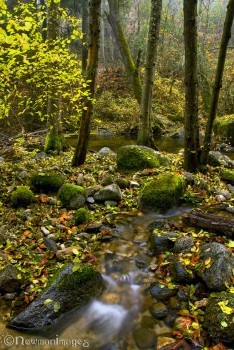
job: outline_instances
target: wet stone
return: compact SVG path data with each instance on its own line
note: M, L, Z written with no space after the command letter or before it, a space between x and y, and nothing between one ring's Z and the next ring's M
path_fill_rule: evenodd
M191 237L185 236L186 237L181 237L176 240L175 243L173 250L176 253L186 252L190 252L191 248L193 247L194 243L193 239Z
M135 259L135 264L139 269L143 269L147 268L148 264L149 266L150 261L149 257L140 255L138 255Z
M150 308L151 315L156 319L163 319L167 316L168 312L168 309L166 305L161 302L155 302Z
M17 293L6 293L3 297L4 300L9 301L14 300L17 295Z
M150 289L150 293L154 299L162 301L164 300L168 300L168 299L176 294L176 290L172 289L170 289L166 286L158 282L151 284Z
M133 335L135 342L139 349L149 349L154 348L154 347L156 343L156 335L154 331L146 328L139 328L134 330Z

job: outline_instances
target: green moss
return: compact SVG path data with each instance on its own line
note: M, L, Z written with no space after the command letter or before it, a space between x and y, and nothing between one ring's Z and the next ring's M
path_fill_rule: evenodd
M222 180L226 181L231 184L234 185L234 171L230 169L225 168L221 168L220 171L220 176Z
M83 208L79 208L75 213L74 215L74 219L75 225L83 224L84 223L88 221L90 217L89 212L87 209Z
M35 198L33 193L28 186L18 186L16 190L12 192L11 197L11 202L12 206L17 207L21 207L19 206L25 207L35 201Z
M145 211L165 210L177 204L185 189L186 185L185 179L181 175L170 173L166 173L158 176L153 180L146 184L145 185L140 192L139 201L139 206L140 210Z
M60 188L58 196L60 200L63 207L72 207L71 203L74 198L76 198L81 195L82 196L85 198L85 192L83 187L74 185L72 184L65 184Z
M43 193L55 192L59 190L59 189L62 185L64 181L61 175L58 174L53 172L47 172L45 173L37 173L33 174L30 180L30 183L33 188L38 192L45 192Z
M96 276L97 272L93 266L94 265L88 264L80 264L79 269L71 274L65 275L57 285L56 288L61 291L64 291L77 289L78 286L89 280L91 280Z
M212 293L207 304L205 312L205 326L207 327L209 334L213 337L218 341L223 342L227 344L233 343L234 335L234 330L233 313L229 314L225 312L225 306L226 306L234 310L234 294L226 292L221 292L217 293ZM224 305L224 311L220 306Z
M118 170L128 172L140 170L142 170L146 168L152 168L159 167L161 164L160 159L154 151L154 150L147 147L141 146L131 145L133 146L124 146L119 148L117 152L117 166Z
M215 134L225 137L231 144L232 145L234 146L234 114L230 114L232 115L228 115L220 117L215 121L214 126L214 130Z
M52 152L59 154L63 149L63 141L64 139L62 135L58 135L48 134L46 137L45 141L44 150L47 153L54 153Z

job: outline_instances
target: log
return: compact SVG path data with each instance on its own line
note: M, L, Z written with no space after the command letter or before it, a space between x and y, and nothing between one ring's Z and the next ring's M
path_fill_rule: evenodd
M234 233L234 219L218 215L208 213L204 214L198 211L193 211L181 220L187 225L198 227L204 229L227 236L228 238L232 238Z

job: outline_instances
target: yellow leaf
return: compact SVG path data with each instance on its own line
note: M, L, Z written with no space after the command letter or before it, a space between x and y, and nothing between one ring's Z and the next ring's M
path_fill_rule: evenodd
M228 301L229 300L224 300L226 301L219 302L218 304L220 307L223 313L228 314L228 315L233 313L234 311L234 309L228 306L227 307Z

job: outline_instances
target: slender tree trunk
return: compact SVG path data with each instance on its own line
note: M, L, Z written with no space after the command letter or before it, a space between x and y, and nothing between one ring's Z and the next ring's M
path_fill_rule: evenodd
M154 147L152 127L151 119L152 103L152 99L155 73L156 63L157 49L159 38L160 25L162 8L162 0L151 0L151 10L149 28L148 37L147 54L145 68L145 72L141 103L141 111L139 121L138 144L147 146Z
M52 152L61 153L63 146L63 137L61 120L60 111L60 99L56 92L57 91L48 91L47 116L47 122L49 131L46 139L44 148L47 153ZM59 12L60 2L54 1L55 0L50 0L48 6L47 32L47 38L49 47L52 51L55 46L56 40L59 36L60 32L59 26L60 16Z
M184 31L185 53L185 131L184 154L184 167L186 171L194 172L198 170L199 164L199 136L198 113L198 90L197 86L198 82L197 57L197 0L184 0Z
M86 0L82 0L82 31L83 35L82 58L82 71L84 72L86 71L88 54L88 50L87 37L89 24L88 15L88 1Z
M109 14L106 14L109 23L113 31L114 36L120 52L122 60L125 66L127 72L131 80L134 92L135 97L140 106L141 102L142 90L142 85L138 71L134 61L128 44L126 39L119 19L118 0L108 0L109 6Z
M81 117L79 133L77 145L75 151L72 162L72 166L79 166L84 164L86 157L87 152L90 133L91 122L93 111L93 99L95 92L96 80L98 64L99 47L100 35L100 22L101 0L90 0L89 9L90 20L89 21L89 46L88 50L87 73L87 80L88 88L90 95L87 101Z
M222 85L222 81L227 51L228 43L231 37L231 32L234 16L234 0L229 0L227 7L226 17L225 19L221 42L219 52L218 62L217 64L215 80L213 88L212 96L208 119L206 127L204 142L201 155L201 165L206 165L207 164L211 143L213 126L217 113L219 96Z

